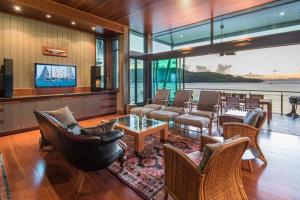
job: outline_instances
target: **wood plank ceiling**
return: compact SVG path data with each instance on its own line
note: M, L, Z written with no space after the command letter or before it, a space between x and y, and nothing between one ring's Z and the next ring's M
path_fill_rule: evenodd
M273 1L275 0L51 0L58 3L110 20L117 22L124 25L130 26L131 29L142 33L156 33L179 27L190 24L209 19L212 16L219 16L238 11L262 5Z

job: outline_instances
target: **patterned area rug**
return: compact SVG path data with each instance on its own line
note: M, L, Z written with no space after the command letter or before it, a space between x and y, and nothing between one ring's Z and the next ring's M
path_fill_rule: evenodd
M1 167L0 172L0 200L9 200L11 199L9 187L6 174L4 164L3 158L1 152L0 154L0 169Z
M123 141L128 145L128 150L126 154L127 158L125 169L120 173L120 166L118 162L116 162L107 169L114 175L122 182L131 188L140 196L144 199L153 199L164 187L164 174L163 149L163 143L157 138L153 136L150 136L145 139L145 148L143 153L138 156L134 154L133 149L133 139L128 136L126 136ZM167 143L177 147L182 150L186 153L190 153L199 150L199 145L198 140L194 140L186 138L176 135L171 135L169 138Z

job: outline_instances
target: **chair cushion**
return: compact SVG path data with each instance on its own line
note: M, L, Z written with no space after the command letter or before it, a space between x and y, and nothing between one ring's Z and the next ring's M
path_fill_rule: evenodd
M184 103L187 102L189 102L191 100L192 94L193 91L191 90L178 90L176 93L175 98L173 104L173 106L178 107L184 107Z
M203 153L199 151L196 151L188 154L187 155L195 164L199 166L199 165L201 162L203 155Z
M199 169L202 173L203 172L210 158L217 149L222 146L223 142L218 142L220 143L213 143L207 144L204 146L203 155L202 159L199 165Z
M179 113L177 112L173 112L165 110L157 110L150 113L150 115L151 118L162 120L174 120L178 115L179 117Z
M202 173L205 168L210 158L216 150L224 145L239 139L242 137L239 135L237 135L223 141L221 141L217 143L209 143L204 146L203 155L201 161L199 165L199 169Z
M141 114L145 115L149 116L149 115L151 112L157 110L155 109L143 107L137 107L130 110L131 115L132 114L139 115L143 115Z
M249 111L251 112L248 112L243 120L243 123L251 126L256 127L259 117L258 113L254 111Z
M202 116L203 117L212 118L213 114L214 113L210 111L200 110L194 110L190 112L191 115Z
M181 113L183 112L184 108L180 107L169 106L169 107L164 108L163 110L172 112Z
M195 115L185 114L183 115L181 115L175 118L175 122L179 124L189 125L190 126L199 127L208 126L210 122L210 119L205 117Z
M99 136L106 133L111 132L114 130L115 122L116 121L109 121L111 122L106 122L97 126L93 127L83 128L81 129L81 133L82 135Z
M161 109L162 105L156 104L147 104L149 105L145 105L144 108L149 108L154 110L158 110Z
M56 119L60 122L67 127L71 126L72 125L77 124L77 122L68 107L64 107L59 109L50 111L45 111L45 113L51 116Z

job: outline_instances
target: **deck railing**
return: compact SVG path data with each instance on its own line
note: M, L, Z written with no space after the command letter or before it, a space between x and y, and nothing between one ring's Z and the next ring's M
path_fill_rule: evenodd
M243 90L235 89L225 89L205 88L189 87L185 87L185 89L188 89L193 90L193 99L199 99L200 91L203 90L207 90L218 91L226 93L235 93L248 94L249 97L249 94L260 94L264 95L264 99L270 99L272 100L273 108L273 112L275 113L286 114L290 112L291 110L291 106L289 102L289 97L292 96L300 96L300 90L299 92L293 91L279 91L259 90L247 90L241 89ZM298 106L298 110L297 108L298 113L300 113L300 106Z

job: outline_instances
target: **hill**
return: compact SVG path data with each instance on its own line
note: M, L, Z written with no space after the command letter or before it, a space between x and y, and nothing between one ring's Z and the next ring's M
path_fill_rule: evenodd
M212 72L194 72L186 71L185 69L185 82L190 83L209 82L253 82L262 82L264 81L260 79L250 78L246 78L239 76L234 76L227 74L223 74Z

